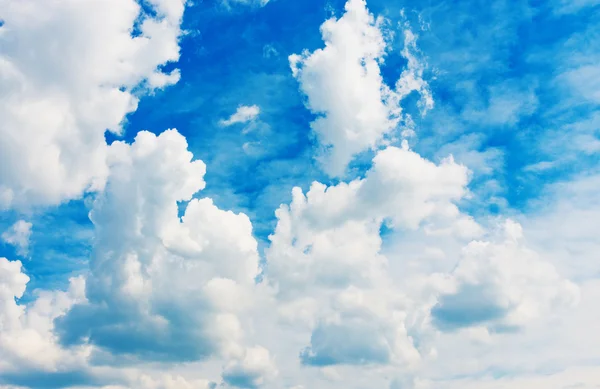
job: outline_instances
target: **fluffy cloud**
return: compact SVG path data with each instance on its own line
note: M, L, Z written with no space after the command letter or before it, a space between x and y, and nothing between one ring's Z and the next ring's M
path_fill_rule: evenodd
M178 39L185 0L151 0L152 13L145 13L136 0L96 0L81 2L66 0L55 1L35 0L18 1L0 0L0 18L3 22L0 28L0 135L3 140L0 145L0 165L12 167L0 170L0 209L14 207L24 208L34 205L51 205L80 196L84 190L100 188L107 173L105 160L107 151L104 135L106 130L119 133L126 114L136 109L139 91L161 88L178 80L178 70L166 74L159 68L162 64L179 59Z
M12 381L21 379L21 384L26 386L35 381L37 372L63 370L68 374L81 368L87 351L82 348L66 351L60 348L53 332L53 320L61 315L75 303L83 299L84 282L82 278L75 278L71 280L70 289L66 292L58 292L44 291L40 293L32 304L27 306L18 304L15 299L21 298L29 281L29 277L23 273L21 261L10 261L5 258L0 259L0 383L7 380Z
M442 329L453 329L472 326L484 326L493 331L502 331L518 329L533 320L541 317L558 308L577 303L579 290L575 284L562 278L551 264L541 260L535 252L524 246L521 225L508 219L503 226L499 242L473 241L463 249L462 256L451 276L451 291L447 291L440 296L439 301L432 311L435 324Z
M31 235L31 230L32 224L23 220L19 220L8 230L3 233L1 237L5 242L14 246L17 248L17 252L21 255L26 255L28 251L29 244L29 240Z
M245 215L220 210L208 199L192 199L193 195L204 186L205 165L200 161L193 161L184 138L173 129L156 136L147 132L139 132L133 145L117 142L111 145L108 158L110 169L105 191L95 200L90 216L96 228L95 246L86 287L87 302L75 305L66 315L58 320L58 330L64 345L91 344L114 355L145 360L166 360L191 361L216 356L236 357L245 351L242 345L244 330L238 314L252 304L259 259L250 221ZM177 202L189 201L180 220Z
M259 258L250 220L244 215L220 210L208 199L191 199L204 185L205 164L194 160L183 137L173 129L156 136L147 132L140 132L132 145L121 142L112 143L108 152L109 173L104 191L95 198L90 216L95 226L95 246L85 284L81 278L73 279L69 292L42 292L31 306L20 305L14 300L22 296L29 278L22 273L20 261L0 260L0 309L2 370L0 381L35 388L44 386L40 382L51 380L53 387L127 382L130 387L150 388L215 387L213 382L180 376L159 376L118 369L119 365L151 363L193 362L210 359L223 362L223 381L232 386L259 387L278 373L268 350L250 341L252 318L250 312L263 294L255 281L259 271ZM179 217L178 202L188 202L183 215Z
M321 26L321 33L326 46L311 53L307 51L300 55L294 53L289 58L294 77L298 79L301 89L307 96L307 107L319 116L311 125L323 149L320 158L326 173L335 176L342 175L354 155L369 148L374 149L384 141L384 137L389 136L399 123L401 110L399 104L402 98L414 91L420 92L423 96L422 109L431 108L433 101L422 76L423 68L411 51L414 47L415 37L409 30L406 34L404 55L408 58L408 66L396 84L397 91L393 90L383 82L380 67L385 54L386 44L380 20L376 20L368 11L364 0L351 0L346 3L344 15L339 19L330 19Z
M336 365L411 364L419 361L419 353L408 334L405 321L410 303L409 299L395 283L394 276L389 270L387 258L381 254L380 228L384 222L399 230L420 228L425 221L436 221L441 225L451 225L464 218L454 203L466 194L465 186L468 181L468 170L448 159L436 166L406 148L389 147L376 155L372 168L364 178L330 187L315 182L305 196L299 188L294 189L293 200L289 207L283 205L277 212L278 222L275 233L270 237L272 243L267 252L268 269L267 279L277 290L280 305L279 312L283 320L311 330L310 345L301 352L301 360L304 364L320 366ZM478 226L471 220L475 231Z

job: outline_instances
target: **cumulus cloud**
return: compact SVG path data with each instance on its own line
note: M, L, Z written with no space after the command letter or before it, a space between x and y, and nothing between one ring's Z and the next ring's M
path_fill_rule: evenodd
M35 386L35 380L41 378L37 372L63 370L65 375L85 377L85 373L81 373L86 352L82 347L68 351L62 349L57 343L53 331L53 320L61 315L75 303L83 299L84 280L80 278L72 278L67 292L53 291L44 291L40 293L32 304L27 306L17 303L16 299L21 298L30 279L23 271L21 262L0 258L0 383L7 382L27 386Z
M19 220L14 224L6 231L1 236L4 241L5 242L16 247L17 251L20 255L27 255L31 233L32 223L27 222L24 220Z
M438 304L431 310L435 324L442 329L453 329L472 326L484 326L493 331L502 331L519 329L526 324L558 308L575 304L579 296L578 286L562 278L551 264L540 259L536 253L523 245L522 226L508 219L502 227L499 242L473 241L463 249L462 256L451 275L451 291L447 291L440 296Z
M92 344L113 354L148 360L168 360L191 361L214 356L235 356L242 352L243 328L238 315L252 300L255 278L258 273L257 243L252 236L252 226L247 216L219 210L210 199L192 199L193 195L204 186L205 165L200 161L193 161L184 138L173 129L158 136L141 131L132 145L116 142L111 145L108 158L110 169L106 189L95 201L90 215L96 230L95 248L91 261L86 290L87 302L75 305L57 324L62 343L66 345ZM181 201L189 201L183 216L179 219L177 204Z
M465 195L468 178L467 170L449 159L435 165L406 148L389 147L376 154L372 168L364 178L330 187L315 182L305 196L299 188L294 189L292 203L277 210L278 223L267 253L268 266L267 280L276 288L280 304L279 313L284 320L303 325L311 331L310 345L301 352L301 361L306 365L327 366L332 365L413 364L420 359L419 352L408 334L405 321L410 303L409 299L395 283L394 275L390 272L387 258L381 253L382 240L379 232L384 222L397 229L417 229L428 221L435 221L442 225L451 225L464 218L454 203Z
M15 207L24 208L37 205L51 205L80 196L84 190L100 188L107 173L105 130L119 134L125 116L136 109L140 91L164 87L178 81L178 70L166 73L158 67L179 58L178 38L185 0L151 0L152 13L145 13L136 0L96 0L83 2L32 0L21 1L1 0L0 5L0 47L0 135L3 140L0 145L0 165L12 167L0 170L0 209Z
M246 123L252 121L256 119L260 113L260 108L256 105L248 106L240 105L237 109L235 113L231 115L228 119L221 120L220 123L223 126L230 126L234 124L241 123Z
M4 291L0 313L2 371L0 381L35 388L49 379L56 388L77 385L129 382L131 387L150 388L214 387L214 382L174 376L157 377L121 372L116 366L130 363L220 360L224 363L223 380L233 386L261 386L278 372L267 349L253 344L248 346L246 336L253 316L248 313L260 298L261 292L255 282L259 269L257 243L252 234L252 226L247 216L219 209L208 199L191 199L204 185L205 163L193 159L184 137L172 129L158 136L140 131L133 144L114 142L108 150L109 173L105 189L95 198L90 216L95 228L95 244L87 277L74 279L68 292L42 292L31 306L20 305L14 300L22 296L29 278L23 272L19 261L0 260L0 291ZM183 216L179 217L177 203L183 201L188 202Z
M402 366L407 374L394 382L410 387L426 387L428 383L412 375L425 361L436 358L435 341L449 329L467 329L474 340L481 331L500 332L519 329L554 310L577 302L579 288L560 276L556 270L523 245L520 225L509 222L503 226L499 243L470 241L486 234L486 230L456 205L469 197L468 184L471 173L450 156L436 164L411 151L405 141L401 147L388 146L377 152L364 178L329 186L314 182L306 194L295 187L291 204L276 211L278 222L266 255L268 266L265 279L276 291L279 320L308 335L306 344L300 351L301 364L327 369L348 366L366 366L367 370ZM328 153L320 156L329 175L340 175L354 155L363 150L382 146L384 137L392 133L401 118L398 102L414 91L420 92L422 114L433 106L433 99L422 77L424 66L417 61L414 35L406 31L404 56L409 61L393 91L382 83L379 67L385 48L380 26L365 8L364 2L350 0L343 18L329 20L321 27L326 48L289 57L293 72L307 98L307 107L320 116L312 125L320 143ZM393 229L395 235L417 231L421 236L421 261L425 261L428 241L443 252L465 243L461 259L455 264L450 257L442 263L431 262L435 275L417 272L428 267L412 261L411 253L383 253L381 228ZM392 263L389 254L397 261L407 261L401 265ZM346 40L359 43L347 48ZM368 108L371 116L359 114ZM464 322L454 323L453 318L461 318ZM479 253L478 246L487 248Z
M381 19L376 19L369 13L364 0L351 0L346 3L344 15L340 19L330 18L320 28L325 47L314 51L290 55L289 60L294 77L299 81L301 90L307 97L306 106L319 117L310 124L323 149L319 157L325 171L332 176L342 176L353 156L367 149L373 149L381 145L385 137L391 135L401 119L400 101L414 90L423 94L422 105L423 112L432 106L433 102L426 83L422 78L423 67L412 53L416 38L410 31L406 31L404 55L408 58L408 65L396 85L397 91L393 90L383 82L380 67L385 56L386 44Z

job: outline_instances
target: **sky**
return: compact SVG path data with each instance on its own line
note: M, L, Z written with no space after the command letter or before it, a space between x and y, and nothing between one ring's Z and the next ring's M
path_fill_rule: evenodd
M502 389L588 389L600 387L600 308L600 198L600 0L0 0L0 389Z

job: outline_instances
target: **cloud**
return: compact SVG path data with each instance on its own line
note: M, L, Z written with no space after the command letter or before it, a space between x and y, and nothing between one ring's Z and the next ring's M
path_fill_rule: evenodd
M414 90L424 95L422 107L423 113L433 105L433 101L422 78L423 66L412 53L416 38L409 30L405 34L405 47L403 54L407 57L408 65L396 85L397 93L383 82L380 67L385 55L386 45L381 19L376 19L367 11L365 0L351 0L346 3L344 15L340 19L331 18L321 25L321 32L325 47L314 51L290 55L289 60L293 74L307 98L306 105L318 117L310 124L317 137L322 149L318 157L326 173L332 176L340 176L344 174L347 165L357 153L370 149L375 149L383 143L385 136L390 136L400 121L400 101Z
M407 65L397 81L395 87L400 99L409 95L414 91L418 92L421 96L418 104L422 115L426 115L427 111L432 109L434 105L434 101L428 83L423 79L423 75L426 65L417 55L419 51L417 47L417 37L409 28L404 31L404 47L402 51L402 55L407 61Z
M231 361L224 369L222 376L225 383L233 387L249 389L254 389L265 385L265 380L274 378L277 374L276 370L268 350L262 347L254 347L247 349L243 357Z
M105 131L120 134L125 116L136 109L140 94L177 82L179 75L178 69L165 73L159 66L179 59L178 39L185 0L153 0L148 3L150 12L146 13L135 0L96 0L84 2L31 0L17 2L2 0L0 4L2 23L0 30L1 51L0 56L0 135L3 140L0 145L0 165L12 167L0 171L0 209L52 205L81 196L83 191L101 188L107 173Z
M231 115L228 119L223 120L219 121L222 126L230 126L234 124L241 123L245 123L250 122L254 120L259 116L260 112L260 108L256 105L249 106L241 105L237 108L235 113Z
M206 380L198 379L200 380L186 379L180 375L164 374L159 377L153 377L143 374L131 383L130 384L131 389L209 389L214 389L218 386L216 383Z
M341 364L357 365L374 364L386 364L390 362L390 351L387 339L379 333L377 326L372 323L362 323L358 321L351 321L347 323L332 324L321 323L314 330L311 336L311 346L302 351L300 355L301 362L306 365L319 366L327 366Z
M237 315L244 310L244 302L251 305L259 258L250 220L244 215L220 210L208 198L191 200L193 195L204 186L205 165L200 161L193 161L184 137L172 129L157 136L147 132L139 132L133 144L118 142L112 144L109 151L110 172L105 191L95 200L90 216L96 231L94 252L91 259L86 291L87 302L73 306L68 313L57 321L57 329L63 345L91 344L116 355L144 360L169 361L192 361L215 356L237 355L242 349L243 328ZM177 204L182 201L189 202L180 221Z
M582 98L595 104L600 104L600 92L597 91L600 86L600 69L594 65L582 65L582 66L569 70L562 74L561 76L577 95L580 99Z
M479 124L484 123L490 126L514 126L524 117L530 116L534 113L538 106L538 99L535 93L535 88L529 84L525 87L506 82L489 86L487 93L488 95L487 102L483 107L481 104L475 103L463 110L462 115L463 119L469 122Z
M579 297L579 289L575 284L562 278L550 263L540 260L536 254L522 245L522 226L508 219L502 227L500 242L473 241L463 249L462 256L451 275L452 290L441 294L438 304L432 309L433 322L444 331L463 327L476 326L484 326L493 331L501 331L519 329L530 321L562 307L575 305Z
M15 300L21 298L30 279L23 271L21 261L11 261L0 257L0 326L2 330L0 334L0 382L37 388L63 387L72 383L88 383L96 380L82 368L86 350L80 348L67 351L60 348L56 342L53 333L53 320L61 315L75 303L83 298L84 281L81 277L71 279L69 290L65 292L57 291L41 291L31 305L18 304Z
M9 230L5 231L1 236L3 240L7 243L16 247L19 254L23 256L27 255L28 250L29 246L29 240L31 235L31 231L32 223L27 222L23 220L20 220L11 226Z
M384 224L399 231L417 229L434 221L438 227L449 226L466 221L465 229L456 235L471 231L479 233L477 224L459 212L454 202L466 195L465 187L468 181L468 171L449 158L436 165L406 148L387 147L375 156L372 167L363 178L329 187L315 182L305 196L299 188L294 189L292 203L277 210L278 223L274 234L270 236L271 245L266 252L268 267L265 280L277 290L280 318L298 328L308 328L311 334L310 345L301 351L300 358L304 364L316 366L347 365L411 365L420 361L420 352L409 335L406 320L411 300L396 283L395 274L390 272L388 260L381 252L382 241L380 230Z

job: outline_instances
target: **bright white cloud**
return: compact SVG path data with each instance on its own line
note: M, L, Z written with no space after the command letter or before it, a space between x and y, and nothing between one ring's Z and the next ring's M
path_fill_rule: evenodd
M105 160L107 151L104 136L106 130L119 133L126 114L136 109L139 94L133 92L134 88L145 90L163 87L178 81L179 72L164 73L158 66L179 59L178 39L185 0L153 0L149 2L156 12L156 16L144 14L136 0L96 0L81 2L65 0L56 1L34 0L16 1L0 0L0 18L4 24L0 28L0 122L0 165L12 167L0 170L0 209L13 207L24 208L34 205L51 205L80 196L85 189L100 188L107 173Z
M222 126L230 126L234 124L241 123L246 123L252 121L256 119L260 113L260 108L256 105L248 106L242 105L237 108L235 113L231 115L228 119L223 120L219 121Z
M376 20L368 11L364 0L351 0L346 3L344 15L340 19L330 18L320 28L325 47L314 51L291 55L289 59L293 74L307 98L306 105L311 111L319 116L311 125L323 149L319 157L326 172L333 176L343 175L347 165L355 155L368 149L374 149L382 144L386 136L390 136L399 123L401 111L399 104L402 99L413 91L418 91L423 95L422 112L434 105L426 84L422 79L423 66L413 54L416 38L409 30L405 34L405 47L403 54L408 58L408 65L396 85L398 91L394 91L383 82L380 68L385 54L386 44L380 20Z
M244 215L220 210L208 199L191 199L204 185L205 165L200 161L194 161L184 138L173 129L156 136L147 132L140 132L132 145L115 141L108 150L109 173L105 190L95 199L90 216L95 226L95 246L84 288L80 280L74 280L73 292L57 292L47 299L42 293L31 308L16 303L14 299L22 296L28 279L21 271L21 263L3 260L0 290L6 292L2 299L1 341L9 363L0 378L14 382L27 382L27 369L16 369L17 361L26 357L40 375L83 373L90 381L131 382L131 386L165 388L196 387L194 381L212 389L210 381L184 378L149 378L116 370L112 367L129 361L150 362L221 360L224 365L223 379L234 387L250 383L257 388L276 375L277 370L267 349L247 343L252 317L248 313L261 298L261 288L254 283L259 270L257 246L249 219ZM107 372L101 374L87 365L93 361L95 365L106 365ZM178 217L178 201L189 201L182 217ZM38 320L40 309L44 315Z
M425 65L421 59L417 56L418 51L417 44L417 36L409 29L404 30L404 47L401 54L407 59L407 66L396 83L396 91L400 99L404 98L416 90L421 96L419 103L419 107L422 115L434 107L434 101L427 82L423 78L423 74L425 69Z
M466 194L465 186L468 181L467 169L448 159L436 166L408 149L390 147L376 154L373 167L364 179L329 187L315 182L306 196L296 187L290 207L283 206L277 211L278 223L267 252L268 268L267 279L277 290L280 305L279 314L283 320L310 331L310 345L301 352L303 364L317 366L346 365L411 365L419 361L420 353L408 333L406 318L411 302L396 282L394 274L390 272L387 258L381 252L380 227L385 222L399 230L420 228L427 222L436 222L440 225L451 225L464 219L454 204ZM473 231L478 232L478 226L472 221Z
M79 278L72 279L70 289L66 292L55 292L45 291L38 295L34 303L29 306L19 304L14 300L23 297L29 277L23 273L21 261L10 261L5 258L0 258L0 370L3 375L13 373L26 375L38 370L52 371L60 367L64 369L82 368L81 362L85 354L85 350L80 348L68 352L60 348L55 341L53 333L53 320L64 313L76 302L82 299L84 286L83 279Z
M86 292L88 302L74 307L60 322L60 333L65 344L90 343L118 355L134 355L138 358L153 360L195 360L217 355L239 355L244 331L238 314L253 301L254 279L258 273L257 243L252 236L252 227L247 216L219 210L210 199L191 199L196 192L204 187L205 165L200 161L193 161L184 137L172 129L157 137L147 132L140 132L132 145L116 142L109 149L110 172L105 192L95 200L91 215L96 231L95 247ZM180 221L178 215L177 201L190 201Z
M20 255L27 255L31 233L32 223L27 222L24 220L19 220L14 224L6 231L1 235L2 239L5 242L16 247L17 251Z

